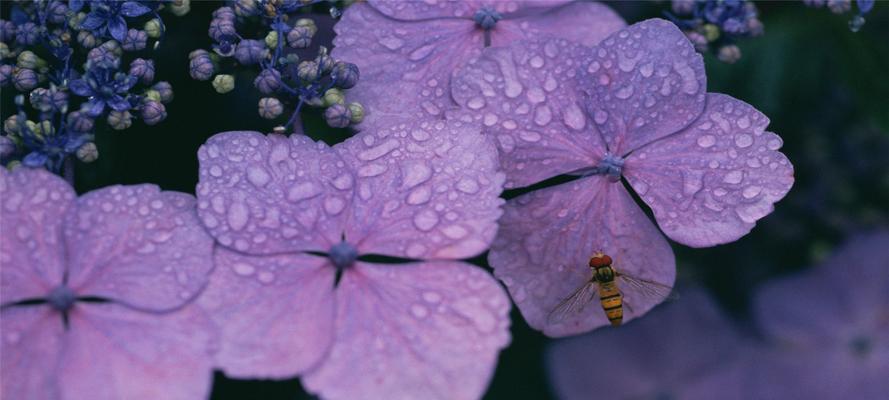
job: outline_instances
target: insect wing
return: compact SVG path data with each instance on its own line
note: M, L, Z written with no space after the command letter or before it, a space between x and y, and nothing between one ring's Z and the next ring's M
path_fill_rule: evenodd
M560 302L549 314L547 318L548 324L555 324L560 322L569 316L582 312L583 310L595 297L597 289L597 285L595 280L591 280L578 288L569 296Z
M674 300L678 299L678 295L671 287L655 282L637 278L623 274L618 274L618 278L623 288L646 298L660 302L661 301Z

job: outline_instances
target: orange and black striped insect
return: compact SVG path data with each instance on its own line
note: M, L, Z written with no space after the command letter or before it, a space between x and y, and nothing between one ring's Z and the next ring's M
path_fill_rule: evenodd
M671 287L651 281L637 278L616 271L612 264L612 258L598 250L589 260L589 264L592 274L591 278L558 304L548 316L548 322L552 324L560 322L571 315L580 313L596 297L597 291L603 309L612 326L620 325L623 320L623 309L625 305L632 312L631 306L623 298L622 288L630 288L639 295L661 301L669 297L676 297L671 294Z

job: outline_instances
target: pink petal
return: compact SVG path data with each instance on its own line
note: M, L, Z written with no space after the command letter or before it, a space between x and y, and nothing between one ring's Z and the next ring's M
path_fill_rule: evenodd
M584 63L581 80L583 88L589 97L588 111L601 132L611 152L622 156L643 145L681 130L698 117L705 105L706 79L702 57L695 50L683 33L672 23L659 19L650 19L630 26L602 41L592 53L593 57Z
M472 21L473 15L481 5L482 1L472 0L446 0L438 2L409 1L397 0L368 0L369 5L384 15L395 19L408 21L435 18L462 18Z
M65 339L61 316L45 306L5 307L0 313L0 388L0 399L20 399L35 400L49 398L59 398L59 387L54 377L57 372Z
M315 370L304 376L303 382L307 389L329 399L381 398L452 399L476 399L482 395L492 375L499 351L509 343L509 302L502 288L489 275L479 268L461 262L439 262L379 265L359 262L344 273L337 292L336 340L326 360Z
M333 57L355 63L359 68L361 75L360 83L347 91L349 101L357 101L364 105L366 112L365 121L360 125L364 129L369 129L392 116L414 116L419 115L442 116L445 109L452 106L448 93L450 74L457 66L480 52L483 46L483 34L471 19L438 19L431 21L409 22L393 20L383 15L368 4L357 3L347 8L340 22L336 24ZM401 7L417 8L409 3L398 3Z
M342 232L340 216L352 194L353 177L343 170L342 161L322 142L315 143L303 135L292 135L288 138L280 135L265 136L256 132L224 132L211 137L199 150L200 170L198 187L198 213L209 232L224 246L252 254L267 254L308 250L327 251L332 243L339 243Z
M706 108L699 119L683 131L650 144L632 153L625 161L624 175L640 196L652 209L661 229L671 238L689 246L704 247L734 241L748 233L758 220L771 212L774 203L783 198L793 184L793 167L784 155L778 151L782 143L780 137L764 130L769 122L768 118L746 103L721 94L709 94Z
M470 257L479 254L487 248L496 233L496 221L500 214L503 174L496 171L498 165L494 146L473 126L454 121L420 121L384 129L366 130L334 148L356 174L356 191L346 231L346 240L357 247L359 254L381 254L418 259L450 259Z
M0 247L0 305L28 298L44 297L54 286L61 284L64 271L64 249L61 238L61 222L73 203L76 194L65 181L44 170L21 167L10 172L0 167Z
M211 259L213 240L202 228L194 211L195 200L191 195L175 192L162 192L155 185L110 186L85 194L78 199L77 208L68 213L64 230L68 264L68 283L79 295L104 297L136 307L155 310L168 309L180 306L198 294L207 281L207 274L214 268Z
M216 364L230 376L242 378L285 378L303 372L317 363L326 353L333 339L334 299L334 269L325 258L301 254L289 254L270 256L247 256L219 247L215 256L217 267L205 292L198 300L199 306L207 310L219 325L222 338L221 347L216 356Z
M581 96L573 79L578 62L589 50L582 46L559 39L550 39L542 41L523 41L506 48L487 48L483 55L455 73L452 88L452 97L463 109L454 118L480 121L485 134L494 137L500 154L500 162L507 175L507 187L526 186L553 176L594 165L606 150L600 136L586 116L579 102Z
M629 399L656 398L707 399L743 399L744 384L741 361L742 344L739 336L708 295L700 290L682 291L682 298L676 303L664 304L642 319L619 329L602 330L587 335L556 342L548 350L547 363L550 380L559 399L590 399L590 395L607 387L610 398ZM607 373L591 373L600 370L607 365Z
M59 380L65 398L98 400L109 399L150 399L189 400L209 397L212 381L212 372L208 346L212 341L212 324L196 307L188 307L173 313L160 315L141 312L113 304L80 304L71 313L71 326L66 333L66 347Z
M611 183L605 177L593 176L530 193L509 201L505 207L498 235L490 251L488 260L498 278L504 282L529 325L554 338L586 332L609 324L601 306L596 298L579 313L567 316L562 322L549 323L549 315L563 299L567 298L590 278L589 258L599 249L613 258L615 271L637 278L672 286L675 276L675 260L668 243L639 208L620 183ZM625 302L632 308L624 307L624 322L644 314L662 300L644 296L629 287L621 287Z
M593 46L612 33L626 26L622 18L608 6L600 3L589 1L569 1L560 6L561 1L544 0L533 2L518 2L519 8L516 19L507 15L497 23L492 34L492 46L500 46L512 42L505 40L512 36L518 36L531 39L543 36L552 36L564 39L587 46ZM514 35L508 35L507 31L514 32Z

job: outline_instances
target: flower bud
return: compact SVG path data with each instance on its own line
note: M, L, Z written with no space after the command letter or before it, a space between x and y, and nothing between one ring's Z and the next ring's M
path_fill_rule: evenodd
M160 98L161 103L168 103L173 100L174 95L172 87L169 83L165 81L161 81L152 86L152 90L158 91Z
M279 116L283 111L283 106L279 100L275 98L269 97L264 97L266 98L261 98L258 104L258 110L261 117L267 119L273 119Z
M248 65L252 65L258 63L267 56L268 52L263 43L257 40L247 39L243 39L236 45L234 56L241 64Z
M231 7L226 6L216 9L212 14L213 19L224 19L233 20L237 17L234 11Z
M343 92L339 89L335 88L331 88L325 92L323 98L325 107L328 107L334 104L344 104L345 100Z
M85 163L90 163L94 161L98 158L99 154L96 145L92 142L87 142L82 145L77 149L75 154L78 159L79 160Z
M155 74L155 69L153 60L147 60L140 58L136 58L130 63L129 75L136 77L144 84L149 84L154 80Z
M29 69L21 68L17 68L13 78L13 82L14 86L17 90L22 92L30 90L36 87L38 83L38 76L33 70Z
M353 88L359 79L359 68L354 64L340 61L335 64L331 73L331 78L335 86L344 89Z
M91 132L94 127L94 120L87 115L85 112L75 111L68 114L67 121L67 125L68 129L74 132L83 133Z
M847 12L851 10L851 0L827 0L827 6L833 14L841 14Z
M48 21L56 24L60 24L66 21L67 17L68 9L67 5L63 2L59 1L52 1L47 8L46 11Z
M717 58L721 61L727 63L732 64L738 61L741 57L741 51L739 47L735 45L726 45L721 47L718 51Z
M107 122L109 126L116 130L123 130L129 128L132 124L132 116L129 111L119 111L113 110L108 113Z
M319 76L320 72L319 67L317 63L313 61L302 61L298 66L297 70L297 74L299 78L305 81L311 82L316 80Z
M234 11L236 15L243 17L255 15L257 11L257 5L255 0L236 0L234 4Z
M11 56L12 55L7 44L3 42L0 42L0 59L7 58Z
M12 81L13 73L13 67L10 65L3 64L5 65L0 65L0 87L5 87L9 85Z
M318 54L315 60L321 67L322 73L326 73L330 72L335 64L335 61L328 54L327 48L323 46L320 46Z
M363 121L365 113L363 106L360 103L354 102L348 104L348 108L351 113L351 118L350 120L352 124L357 124Z
M201 53L195 54L195 51L191 54L195 56L189 59L189 73L192 78L196 80L205 81L210 79L216 71L216 67L209 54L205 50Z
M334 104L325 110L324 116L328 125L335 128L343 128L348 126L351 122L351 117L352 117L350 109L341 104Z
M0 159L4 159L14 154L16 150L16 146L14 141L5 135L0 135Z
M87 31L79 31L77 35L77 41L83 48L87 49L91 49L95 47L98 43L97 39L91 32Z
M37 43L40 37L41 28L32 22L27 22L16 27L16 42L21 45L26 46L33 45Z
M129 29L125 37L121 46L125 51L137 51L141 50L145 48L147 44L148 35L145 31L134 29Z
M173 0L173 1L170 7L171 12L176 16L180 17L186 15L190 10L190 0Z
M226 37L232 37L237 35L234 19L220 18L215 18L211 20L208 34L214 41L219 41Z
M162 103L155 101L147 101L142 104L141 109L141 117L147 125L154 125L164 120L167 116L165 108Z
M306 18L300 18L302 19L298 19L294 25L296 27L304 27L309 29L311 33L312 36L316 33L318 29L315 23L312 19Z
M276 70L272 68L266 68L261 71L254 81L254 85L261 93L266 95L274 93L280 86L280 73Z
M216 75L212 82L212 86L213 86L217 93L223 94L229 92L234 89L235 85L235 81L233 76L228 74L220 74Z
M92 67L116 69L119 67L120 59L113 50L109 49L109 47L102 45L103 46L96 47L90 50L87 56L87 62L88 68Z
M702 26L702 35L706 38L708 42L712 42L718 39L720 35L720 31L719 27L713 24L706 24Z
M269 31L264 40L265 44L269 49L273 49L277 47L278 41L278 35L277 31L273 30Z
M292 48L300 49L307 48L310 46L313 35L312 29L304 26L296 26L291 29L287 34L287 41L288 45Z
M25 50L20 53L17 58L16 66L20 68L31 69L33 70L39 67L45 66L45 62L39 58L36 54L29 50Z
M16 33L16 28L15 24L11 21L4 20L0 19L0 42L11 42L15 39Z
M156 39L160 37L163 31L161 21L155 18L148 21L144 24L143 29L146 33L149 38Z
M4 120L3 129L7 134L12 135L16 135L20 133L20 129L19 120L18 116L13 115Z

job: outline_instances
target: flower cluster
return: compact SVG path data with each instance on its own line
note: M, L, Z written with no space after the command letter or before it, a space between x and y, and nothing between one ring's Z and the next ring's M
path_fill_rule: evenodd
M818 8L826 6L833 14L843 14L852 11L852 0L803 0L804 4L810 7ZM875 0L854 0L857 7L857 12L849 21L849 29L854 32L859 31L866 22L864 16L872 10Z
M757 36L763 34L763 24L758 18L758 12L754 2L747 0L672 0L672 13L665 13L676 25L680 27L699 52L712 51L720 61L732 64L741 58L740 48L735 44L738 39Z
M281 116L286 105L294 108L286 123L275 128L276 132L282 132L295 124L303 106L307 105L327 108L324 113L328 126L342 128L362 122L365 111L359 102L345 103L344 91L356 85L359 78L359 70L355 64L332 58L326 47L321 46L312 57L305 57L319 28L312 19L295 17L303 7L311 6L321 0L237 0L230 6L224 6L214 11L208 33L213 42L212 52L202 49L195 50L189 56L189 73L193 79L204 81L211 80L213 88L220 94L234 90L235 80L232 74L220 72L224 68L233 69L238 66L259 67L259 72L252 84L263 95L258 104L258 112L262 118L275 119ZM254 28L258 24L264 36L253 38L243 36L238 32ZM332 6L330 15L337 16L340 12Z
M84 162L94 161L98 156L98 150L93 142L97 121L103 118L112 129L121 130L130 127L134 118L139 117L148 125L157 124L166 118L165 104L173 99L171 86L165 82L154 82L155 64L150 58L124 56L128 54L139 55L154 41L155 48L164 34L164 26L158 11L165 7L180 16L188 11L188 2L181 0L170 2L148 1L74 0L67 2L55 0L15 3L12 7L10 21L0 20L0 83L24 94L16 96L17 113L5 118L0 144L0 161L5 165L19 162L32 167L41 166L59 173L72 155Z

